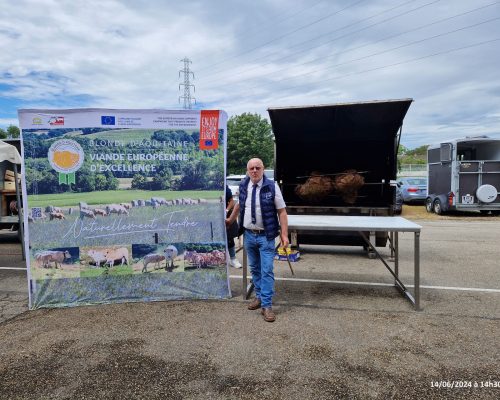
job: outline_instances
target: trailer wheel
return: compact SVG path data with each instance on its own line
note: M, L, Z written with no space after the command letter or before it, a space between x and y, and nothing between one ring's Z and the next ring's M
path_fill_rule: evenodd
M443 213L441 201L438 199L436 199L433 204L433 211L438 215L442 215Z
M431 198L427 198L425 202L425 206L426 210L428 213L432 213L433 211L433 206Z

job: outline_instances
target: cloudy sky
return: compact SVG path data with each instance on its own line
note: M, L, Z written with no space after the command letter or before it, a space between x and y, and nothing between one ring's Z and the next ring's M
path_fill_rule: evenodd
M191 95L197 99L194 108L214 108L226 110L229 116L250 112L267 116L267 107L410 98L415 99L404 121L402 143L411 148L455 137L485 134L500 139L500 1L486 0L216 0L208 1L176 0L2 0L0 10L0 126L17 125L17 108L181 108L179 84L185 82L179 75L185 56L191 60Z

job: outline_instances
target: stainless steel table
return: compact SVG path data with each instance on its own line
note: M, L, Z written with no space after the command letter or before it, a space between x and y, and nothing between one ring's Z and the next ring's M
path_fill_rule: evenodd
M294 234L294 232L302 230L308 230L353 231L358 232L365 241L370 251L374 252L393 276L395 280L395 286L414 306L417 311L421 311L420 304L420 236L421 226L401 217L354 216L334 216L288 215L289 233ZM401 232L414 232L414 294L413 296L399 278L399 261L398 234ZM394 252L394 269L392 269L376 249L375 244L375 232L389 232L394 239L392 244ZM244 249L243 254L243 297L247 298L250 289L248 285L248 270L246 253ZM369 232L369 237L364 233Z

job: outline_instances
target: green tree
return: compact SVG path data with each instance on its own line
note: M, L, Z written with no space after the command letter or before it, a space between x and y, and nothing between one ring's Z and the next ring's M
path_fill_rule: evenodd
M0 139L8 138L7 137L7 133L4 129L0 128Z
M20 130L17 126L11 125L10 124L7 128L7 132L10 137L13 138L19 138L20 136Z
M119 180L111 174L109 175L111 176L107 176L107 184L106 189L109 190L117 190L119 187Z
M204 188L204 180L206 169L203 168L204 165L206 168L206 163L200 160L196 160L189 163L184 166L182 171L183 175L180 182L180 190L198 190Z
M96 182L96 175L92 172L86 167L82 167L76 174L76 178L77 182L76 185L73 185L73 189L77 192L91 192L96 190L95 184Z
M228 133L227 162L228 172L233 174L242 173L246 170L246 163L251 158L256 157L261 158L266 168L271 168L274 164L274 139L270 123L259 114L244 113L243 114L231 117L228 122Z
M404 146L400 144L398 151L398 157L397 161L398 171L401 171L402 165L409 164L427 164L427 151L428 145L424 145L413 149L409 149Z
M56 171L50 171L46 170L41 172L41 179L37 181L38 191L39 194L58 193L64 192L68 185L59 185Z
M147 181L145 176L140 174L135 174L131 182L131 188L134 189L143 189L146 182Z
M409 155L413 155L414 157L419 158L425 161L427 156L427 153L428 145L424 145L419 147L418 147L408 152Z
M153 177L152 184L153 190L167 190L171 188L173 174L170 168L161 168L161 165L159 169L159 170Z
M407 147L401 144L399 144L398 150L397 152L398 156L401 156L406 154L409 150Z
M107 180L105 175L101 174L97 174L95 177L95 190L98 191L102 191L107 189Z

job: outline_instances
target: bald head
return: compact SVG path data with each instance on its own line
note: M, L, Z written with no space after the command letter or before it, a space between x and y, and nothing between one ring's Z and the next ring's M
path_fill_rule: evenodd
M261 180L264 173L264 165L261 159L257 158L253 158L248 161L247 166L247 172L251 180L254 184L260 181Z

